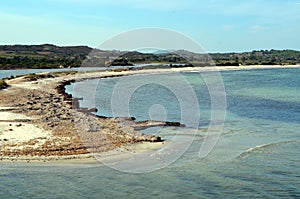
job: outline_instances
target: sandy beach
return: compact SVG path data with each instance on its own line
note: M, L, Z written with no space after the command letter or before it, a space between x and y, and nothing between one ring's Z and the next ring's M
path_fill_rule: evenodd
M74 72L54 73L45 77L34 80L30 79L27 75L6 81L10 86L6 89L0 90L0 142L1 148L0 155L2 161L25 161L29 162L34 161L69 160L83 160L96 161L93 154L98 153L105 154L105 158L117 157L120 149L135 153L140 153L158 148L165 144L158 136L144 135L136 130L131 120L126 127L114 118L107 118L97 117L89 113L76 108L72 107L72 98L58 89L75 80L78 81L85 79L110 77L128 75L180 72L199 72L233 70L245 70L283 68L291 68L300 67L298 64L293 66L239 66L217 67L194 67L159 69L153 69L122 71L81 72L76 74ZM155 123L147 122L138 125L145 127L153 125L167 125L164 123Z

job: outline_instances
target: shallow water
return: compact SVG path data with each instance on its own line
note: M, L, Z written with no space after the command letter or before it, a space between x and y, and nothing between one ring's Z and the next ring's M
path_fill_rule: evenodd
M118 197L141 198L180 198L184 197L197 198L234 198L238 197L253 198L296 198L300 197L300 147L300 95L300 88L299 69L269 69L267 70L233 71L221 72L227 94L227 112L223 130L220 139L209 155L203 159L199 159L199 149L206 134L206 130L210 121L211 112L210 108L211 103L207 87L198 73L188 73L182 74L192 86L197 94L200 111L199 129L191 146L175 163L154 172L138 174L121 172L105 166L93 165L69 165L47 166L43 164L13 163L1 163L0 178L0 198L65 198L114 198ZM140 120L149 119L165 119L171 121L181 121L180 100L169 90L160 85L147 84L136 89L129 103L130 115ZM73 94L86 98L80 105L88 107L97 106L99 109L98 114L112 116L111 95L120 78L107 78L99 81L93 80L78 83ZM156 132L165 139L172 139L177 132L173 127L168 128L148 129L149 133ZM181 82L175 81L176 77L169 75L164 76L164 80L181 88ZM67 90L72 91L72 84ZM97 103L92 103L95 98Z
M51 72L69 71L71 71L76 70L74 71L81 70L86 71L90 70L94 70L96 69L95 68L73 68L69 69L31 69L13 70L0 70L0 79L12 77L11 76L17 77L15 76L18 76L33 73ZM97 69L101 69L100 68L96 68Z

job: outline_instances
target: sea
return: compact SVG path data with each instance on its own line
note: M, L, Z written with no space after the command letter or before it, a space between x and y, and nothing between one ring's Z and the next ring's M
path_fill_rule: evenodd
M296 68L286 69L264 69L221 71L212 79L208 80L208 75L196 72L154 75L154 74L87 80L67 86L67 91L77 97L84 97L80 102L81 106L86 108L97 107L98 111L94 114L110 117L134 117L137 121L156 120L180 122L187 127L154 127L142 130L142 132L161 136L165 141L171 141L164 148L182 138L188 139L186 148L175 144L172 148L168 148L170 156L166 154L159 156L165 164L159 167L153 167L149 170L140 168L146 165L130 163L130 168L104 164L73 164L1 162L0 179L0 198L161 198L300 198L300 69ZM211 132L215 135L207 154L203 156L199 155L201 147L207 142ZM16 71L5 71L6 76L15 75ZM0 70L0 77L4 76ZM220 115L225 117L214 117Z

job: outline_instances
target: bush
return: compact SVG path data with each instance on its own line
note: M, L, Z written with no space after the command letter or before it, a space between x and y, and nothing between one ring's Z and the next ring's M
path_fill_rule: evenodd
M0 90L3 89L7 88L8 86L8 85L4 80L0 80Z
M54 76L50 74L39 74L31 73L33 74L29 74L25 76L25 79L29 81L37 81L39 79L50 78L54 78Z

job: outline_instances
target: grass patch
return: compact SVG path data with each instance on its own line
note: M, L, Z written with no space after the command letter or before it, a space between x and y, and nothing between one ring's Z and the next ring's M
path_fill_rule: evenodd
M49 78L53 78L56 77L51 74L39 74L31 73L33 74L29 74L24 77L26 80L31 81L37 81L39 79Z
M60 76L70 75L74 75L78 73L78 71L61 71L57 72L52 72L53 75Z

